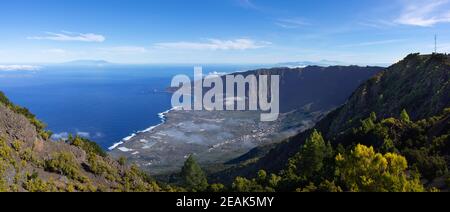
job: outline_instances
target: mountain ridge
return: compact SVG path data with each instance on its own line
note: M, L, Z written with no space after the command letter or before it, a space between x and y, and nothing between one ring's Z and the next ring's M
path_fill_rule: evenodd
M448 55L440 54L426 55L410 54L403 60L393 65L367 81L356 90L344 105L333 111L322 120L318 122L314 128L320 132L324 133L324 138L332 140L350 130L354 127L362 123L360 121L370 116L372 112L377 112L378 118L399 117L402 110L407 109L412 109L412 121L437 115L443 111L446 107L450 107L450 102L448 94L450 90L449 83L450 68ZM261 157L253 158L252 153L257 151L256 149L251 151L248 159L249 163L244 163L221 173L212 174L212 178L219 179L226 182L231 182L236 176L254 176L258 170L263 169L269 172L274 173L282 169L291 157L296 154L299 149L313 131L313 128L290 138L279 144L273 146L269 153ZM376 111L377 105L366 104L360 107L354 107L355 103L364 95L367 88L372 88L371 85L386 81L398 86L393 90L383 92L383 89L378 87L377 95L387 92L398 94L405 90L413 90L412 87L416 86L420 87L430 85L430 79L442 79L436 81L436 85L442 90L438 93L435 89L424 91L431 94L425 98L415 98L411 97L412 101L408 101L409 105L397 105L393 108L384 109L379 107ZM404 73L406 71L412 71L407 76L415 80L408 84L403 81L398 81L396 74ZM423 105L428 105L436 99L441 101L429 110L423 110ZM394 102L398 100L397 95L385 96ZM414 76L428 76L424 79L414 78ZM437 68L429 65L441 64ZM354 113L355 119L350 118ZM431 74L439 73L436 76ZM349 123L348 120L354 120Z
M115 64L105 60L72 60L74 61L63 62L65 63L61 63L58 65L73 66L94 66L98 67L114 65Z

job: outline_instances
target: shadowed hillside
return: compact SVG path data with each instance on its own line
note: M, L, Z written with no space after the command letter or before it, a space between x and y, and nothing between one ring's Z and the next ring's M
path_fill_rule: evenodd
M365 83L357 89L344 106L334 111L316 125L315 128L324 135L324 139L328 140L336 149L339 145L342 149L350 149L357 144L364 144L370 146L374 146L376 150L383 151L389 150L399 152L407 156L415 167L421 171L422 176L428 176L429 180L445 175L449 163L448 148L448 110L444 109L450 107L449 83L450 69L449 56L440 54L428 55L411 54L403 60L380 73ZM313 130L308 130L274 147L268 154L260 158L250 158L248 163L212 176L227 182L231 181L237 176L255 176L257 171L263 169L271 173L276 173L285 168L289 160L296 155L313 132ZM435 146L431 144L442 141L442 146ZM404 120L400 127L396 119Z

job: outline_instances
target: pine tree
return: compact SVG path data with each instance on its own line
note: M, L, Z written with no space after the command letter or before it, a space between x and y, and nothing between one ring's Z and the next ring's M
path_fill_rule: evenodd
M321 179L328 171L330 165L329 161L334 162L334 154L331 145L326 143L321 133L316 130L315 129L297 154L290 158L287 167L282 172L284 179L283 186L291 187L302 182L313 180L316 181L321 181Z
M182 169L181 175L183 179L185 185L189 190L196 191L205 191L208 187L208 183L207 178L205 174L193 156L191 155L186 161Z
M324 140L321 133L315 130L307 140L305 144L302 148L300 152L301 158L298 164L298 169L304 177L309 178L318 173L322 170L324 166L324 162L325 158L330 157L332 153L331 146L327 145Z

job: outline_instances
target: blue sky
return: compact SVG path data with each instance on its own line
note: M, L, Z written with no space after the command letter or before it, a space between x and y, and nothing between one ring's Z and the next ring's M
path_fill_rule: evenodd
M1 0L0 5L0 64L55 63L81 59L100 59L118 63L271 63L294 61L308 61L331 60L354 64L374 64L395 62L411 52L431 53L434 47L434 35L438 33L439 51L443 52L450 51L450 0L278 0L126 0Z

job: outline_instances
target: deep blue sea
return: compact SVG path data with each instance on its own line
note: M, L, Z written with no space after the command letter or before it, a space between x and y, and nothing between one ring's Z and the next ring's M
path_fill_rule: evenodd
M163 92L169 86L173 76L179 74L193 75L193 66L143 65L122 66L94 67L43 66L39 71L28 71L0 72L0 89L15 103L29 109L48 125L48 129L55 133L54 138L60 138L67 137L67 134L78 134L97 142L105 149L133 133L161 123L161 121L157 114L171 108L170 102L171 95ZM212 72L228 72L241 71L252 67L216 65L218 66L203 66L205 74Z

